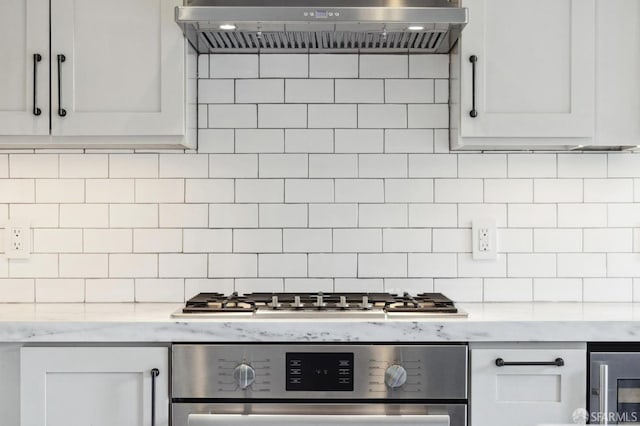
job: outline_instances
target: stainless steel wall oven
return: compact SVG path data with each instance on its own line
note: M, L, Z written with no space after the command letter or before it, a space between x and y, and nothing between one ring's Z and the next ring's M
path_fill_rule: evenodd
M253 425L310 425L324 426L348 424L352 426L371 425L404 425L463 426L467 425L468 377L468 347L463 344L414 345L394 344L175 344L172 348L172 412L173 426Z

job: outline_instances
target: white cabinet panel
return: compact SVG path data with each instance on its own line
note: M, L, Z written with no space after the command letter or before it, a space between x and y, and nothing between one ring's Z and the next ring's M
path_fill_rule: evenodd
M469 8L469 23L463 32L460 48L460 81L461 85L460 104L460 136L474 138L589 138L593 136L594 104L594 0L463 0L462 5ZM469 58L476 55L476 117L471 117L473 88L472 65Z
M90 0L60 0L54 3L51 13L52 29L51 37L53 86L52 97L52 135L57 136L119 136L183 135L185 131L185 44L181 31L174 21L174 8L183 2L176 0ZM57 54L66 56L58 75ZM67 111L64 117L58 113L59 105Z
M471 425L476 426L534 426L542 424L573 424L572 415L576 409L586 407L586 349L549 348L537 349L529 347L520 349L511 347L505 348L496 346L489 348L471 349ZM564 361L564 366L508 366L498 367L495 362L499 357L508 362L549 362L561 357Z
M640 145L640 3L636 0L596 0L596 108L597 112L595 145Z
M48 135L49 129L49 0L1 0L0 6L0 135ZM37 105L40 109L39 116L34 113L34 82L37 89ZM40 60L37 64L36 80L34 81L34 54L40 55Z
M159 347L134 348L92 347L26 347L21 349L21 426L57 426L80 425L107 426L119 425L138 426L151 426L152 388L151 370L157 368L160 372L156 379L155 403L156 426L167 426L169 401L168 394L168 349Z

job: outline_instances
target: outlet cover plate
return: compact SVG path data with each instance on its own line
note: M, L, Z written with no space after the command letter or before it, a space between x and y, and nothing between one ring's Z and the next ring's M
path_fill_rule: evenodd
M6 258L11 259L26 259L30 257L31 251L31 232L29 222L22 220L15 220L11 219L5 224L4 233L4 250Z
M497 238L496 221L491 219L481 219L472 221L472 252L474 260L493 260L497 259Z

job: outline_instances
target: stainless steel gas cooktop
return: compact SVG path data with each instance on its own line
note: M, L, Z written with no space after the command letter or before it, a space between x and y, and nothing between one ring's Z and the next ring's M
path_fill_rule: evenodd
M242 295L235 293L228 295L217 293L201 293L189 300L184 308L172 315L176 317L207 318L230 317L291 318L361 318L374 319L446 317L467 317L466 313L458 309L452 301L440 293L424 293L413 296L407 293L396 295L388 293L253 293Z

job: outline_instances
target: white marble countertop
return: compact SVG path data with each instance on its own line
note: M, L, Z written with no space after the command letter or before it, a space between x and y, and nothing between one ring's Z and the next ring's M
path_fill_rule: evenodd
M640 303L461 303L457 305L469 314L467 318L444 318L421 320L364 320L342 319L324 320L246 319L172 319L171 314L180 308L181 304L0 304L0 342L231 342L282 341L329 342L345 341L378 342L554 341L640 341Z

